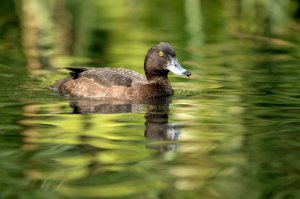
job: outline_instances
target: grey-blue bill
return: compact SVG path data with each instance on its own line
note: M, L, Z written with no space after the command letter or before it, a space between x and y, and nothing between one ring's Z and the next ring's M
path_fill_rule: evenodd
M172 72L178 75L184 75L189 76L192 74L189 71L182 67L177 58L175 58L171 57L169 63L167 65L167 69Z

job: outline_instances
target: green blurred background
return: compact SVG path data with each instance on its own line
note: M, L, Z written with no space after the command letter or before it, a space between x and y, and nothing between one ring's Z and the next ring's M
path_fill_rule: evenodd
M65 66L65 62L79 58L75 62L86 62L89 58L98 65L108 64L113 65L122 65L128 61L134 65L142 64L132 57L139 56L142 61L147 48L161 41L168 41L181 50L187 48L183 53L187 53L195 48L202 50L208 42L218 45L234 38L254 40L276 43L284 45L299 44L299 25L297 21L300 15L299 1L293 0L232 0L226 1L218 0L210 1L206 0L152 1L118 0L114 1L100 1L89 0L85 1L71 0L53 1L47 0L30 0L24 1L16 0L14 1L4 1L0 2L1 16L0 26L1 52L1 63L14 61L10 55L14 55L20 61L25 62L28 68L58 67Z

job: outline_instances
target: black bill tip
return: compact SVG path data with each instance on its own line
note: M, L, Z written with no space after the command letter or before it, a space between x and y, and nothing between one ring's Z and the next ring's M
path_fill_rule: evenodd
M189 77L190 75L191 77L191 73L189 71L185 71L183 74Z

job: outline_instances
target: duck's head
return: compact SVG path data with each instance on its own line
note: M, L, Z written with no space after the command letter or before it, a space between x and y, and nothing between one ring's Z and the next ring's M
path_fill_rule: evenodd
M147 78L147 80L151 80L153 78L163 76L167 77L169 71L179 75L183 75L190 76L191 74L190 72L183 68L176 58L176 54L175 51L171 45L167 43L163 42L162 42L157 45L149 49L147 54L145 58L144 65L145 74Z

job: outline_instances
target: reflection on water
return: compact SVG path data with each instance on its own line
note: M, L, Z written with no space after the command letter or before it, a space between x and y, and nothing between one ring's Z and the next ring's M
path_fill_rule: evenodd
M150 138L148 139L163 140L175 141L179 138L181 131L180 133L180 128L175 124L169 123L168 119L169 117L169 105L172 99L168 98L163 98L161 99L157 99L151 100L153 101L149 103L147 111L145 115L145 127L146 125L145 132L145 137ZM159 145L148 146L151 148L154 148L162 152L170 150L175 150L177 146L177 144L173 142L168 142L166 143L162 143Z
M272 108L277 103L282 103L284 99L277 95L277 102L270 103L267 107L262 103L266 98L270 97L270 93L259 93L261 95L228 93L212 93L208 92L199 97L185 97L184 99L168 98L140 103L136 102L95 100L76 100L39 104L23 104L24 110L24 117L17 122L23 126L22 135L18 143L21 149L19 156L14 156L14 149L8 155L2 154L2 158L8 158L9 162L24 162L23 166L10 167L9 173L20 172L24 178L25 188L37 195L36 191L41 189L55 197L94 197L113 198L168 197L175 198L179 195L185 198L204 197L210 198L220 196L230 199L233 194L237 198L243 197L244 193L248 193L250 198L255 198L257 193L269 195L288 194L295 192L297 188L293 182L297 183L298 161L295 155L297 142L289 142L293 134L297 109L286 106L287 112L283 115L280 107ZM239 96L258 103L252 106L238 99ZM4 174L3 179L13 179ZM291 182L293 187L283 182ZM292 103L294 98L289 96ZM85 114L78 114L81 110ZM268 186L278 188L273 189Z
M22 148L33 153L36 164L25 170L26 177L31 181L46 180L49 187L55 188L61 194L71 196L84 196L119 197L132 196L147 193L147 190L164 189L168 182L168 175L166 175L166 181L162 183L160 174L150 173L142 168L152 168L157 167L158 172L161 168L163 173L168 171L158 166L163 159L169 161L174 159L175 150L177 146L176 141L180 133L179 128L176 124L170 124L168 120L171 98L161 98L140 102L96 100L71 100L69 104L73 110L66 114L57 115L58 111L67 112L68 104L62 103L39 105L28 105L26 109L26 115L30 118L21 120L20 123L28 127L23 132L25 143ZM40 169L41 160L50 169L49 171ZM160 154L161 160L154 154ZM138 185L135 179L140 179ZM56 168L51 167L55 162ZM47 156L49 160L42 158Z
M142 110L139 103L134 103L129 101L115 100L108 100L102 99L104 100L98 99L79 99L75 100L71 100L70 105L73 109L75 114L76 113L84 113L82 114L91 113L102 113L100 114L120 113L141 112Z
M74 113L80 113L84 114L91 113L98 113L105 114L120 113L141 112L143 111L140 103L147 104L147 110L145 114L145 130L144 134L146 138L158 140L177 140L180 134L180 130L177 124L169 124L168 119L169 115L169 105L172 99L168 98L158 98L156 99L150 99L137 102L118 100L108 100L82 99L72 100L69 105L74 109ZM168 150L176 148L176 144L172 143L167 143L165 144L160 144L163 146L156 146L152 148L156 148L162 152Z

